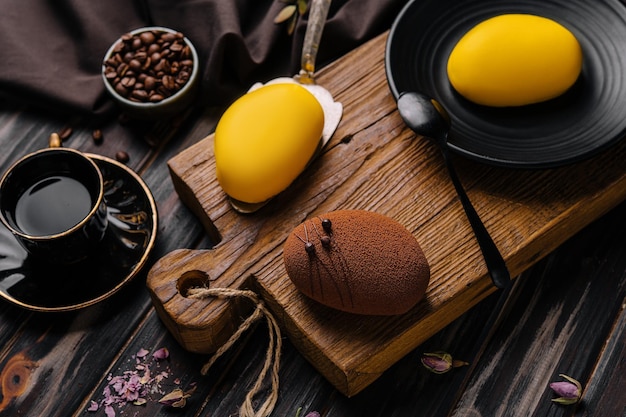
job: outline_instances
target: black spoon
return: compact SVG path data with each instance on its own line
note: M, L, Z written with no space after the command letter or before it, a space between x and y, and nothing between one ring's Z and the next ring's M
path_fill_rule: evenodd
M440 150L452 181L476 237L493 283L498 288L505 288L509 286L511 281L510 275L503 258L468 197L460 181L450 158L447 141L450 124L450 119L446 111L437 101L418 92L405 92L400 95L397 101L398 110L403 120L415 133L435 140Z

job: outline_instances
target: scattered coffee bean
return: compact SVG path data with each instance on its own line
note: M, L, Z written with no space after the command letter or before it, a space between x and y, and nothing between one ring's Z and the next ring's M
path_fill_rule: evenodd
M185 42L183 33L172 33L153 30L134 35L128 33L122 36L114 48L112 54L104 63L105 68L104 72L105 77L119 95L129 100L141 103L158 102L175 94L188 82L193 69L193 60L190 48Z
M103 139L103 135L101 130L99 129L95 129L92 133L92 137L95 143L101 143Z
M58 135L61 141L63 141L69 138L73 132L73 131L72 127L68 126L65 126L58 134Z
M124 151L118 151L115 156L117 161L124 163L128 162L130 158L128 153Z

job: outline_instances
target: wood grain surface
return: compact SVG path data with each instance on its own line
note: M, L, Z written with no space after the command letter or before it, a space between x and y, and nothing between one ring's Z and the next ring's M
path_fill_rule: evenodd
M478 246L435 146L428 139L417 137L402 123L386 83L383 60L386 37L385 33L327 67L318 75L318 83L326 87L344 107L343 121L322 154L291 186L256 214L244 216L234 211L216 181L211 135L168 161L175 189L213 237L220 240L216 247L208 251L180 250L161 258L149 272L148 284L161 317L183 345L195 352L212 352L236 326L239 310L231 310L223 300L191 301L179 293L175 279L195 270L207 273L212 287L242 288L251 280L280 320L294 344L334 386L349 397L361 391L396 362L494 291ZM339 313L308 300L296 290L287 277L282 262L282 244L291 230L306 219L339 209L365 209L387 215L404 225L420 241L431 267L431 280L425 300L405 315L389 317L366 317ZM610 151L584 162L558 169L527 171L494 168L458 159L459 173L469 195L503 255L513 276L520 274L594 220L626 198L626 174L623 168L626 144L621 143Z
M347 398L311 365L289 339L285 339L281 363L279 400L272 416L295 416L297 410L320 412L323 417L404 417L408 416L519 417L626 417L626 308L626 203L620 204L595 221L590 219L599 214L583 206L573 206L562 215L574 215L577 230L588 223L581 231L559 229L559 222L550 224L557 236L573 235L544 257L517 278L511 292L491 294L407 354L356 395ZM113 298L83 310L58 314L37 314L0 299L0 416L103 417L105 411L87 412L91 401L100 402L111 378L135 369L138 350L168 347L171 357L163 367L171 374L143 406L128 404L114 408L118 416L155 417L234 416L261 368L268 343L264 324L249 332L204 377L198 372L209 356L187 352L172 336L152 306L143 273ZM75 131L63 145L113 158L120 149L130 153L129 166L141 174L156 198L160 218L157 242L150 264L178 249L209 250L216 242L175 192L166 163L201 141L212 131L223 108L197 109L185 122L145 129L119 125L117 120L96 126L83 120L23 106L0 98L0 168L4 171L18 157L46 146L49 134L70 125ZM502 193L523 198L531 206L528 213L544 218L543 207L563 207L583 196L607 203L601 189L623 175L624 168L607 178L610 157L604 155L576 167L566 168L561 183L579 182L579 190L548 182L537 191L516 189L525 184L539 184L553 177L553 172L520 172L518 180L502 185ZM567 407L554 404L547 382L558 380L561 372L579 379L584 388L582 402ZM504 195L482 185L488 174L503 175L504 171L481 168L466 160L456 159L471 198L485 194ZM420 365L421 353L443 350L471 364L442 375L431 374ZM197 386L185 408L175 410L159 405L160 394L179 386L184 389ZM94 127L103 128L104 140L100 145L94 144L90 134ZM500 215L478 210L490 223ZM418 138L406 141L436 152ZM623 142L608 152L623 156ZM442 184L448 184L444 172L440 173Z

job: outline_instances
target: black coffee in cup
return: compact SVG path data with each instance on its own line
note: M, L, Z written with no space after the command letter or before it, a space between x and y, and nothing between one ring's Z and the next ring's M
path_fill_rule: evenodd
M15 221L20 230L30 235L37 236L55 235L70 229L86 218L92 208L92 199L86 187L79 181L68 176L57 175L37 181L31 186L18 198L15 209Z
M39 151L26 156L14 164L5 174L0 181L0 219L28 252L34 256L53 263L68 264L85 259L103 238L108 224L107 209L104 200L104 186L102 176L98 167L89 157L75 150L64 148L52 148Z

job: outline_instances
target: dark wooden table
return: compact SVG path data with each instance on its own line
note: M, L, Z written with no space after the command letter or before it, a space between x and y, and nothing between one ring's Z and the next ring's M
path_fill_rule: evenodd
M279 399L272 416L295 416L298 409L320 412L322 416L457 416L461 417L524 416L626 416L626 203L621 204L574 236L518 278L510 292L495 292L413 351L356 396L348 398L339 393L301 356L288 339L283 340ZM146 268L128 285L106 301L72 312L48 313L30 311L0 299L0 416L104 416L105 391L113 388L112 382L150 371L149 392L139 395L147 401L141 405L113 403L117 416L238 416L239 408L262 367L268 340L264 323L252 329L203 377L199 370L209 357L184 351L170 335L156 313L145 286L146 271L157 259L178 248L209 248L213 245L197 218L181 202L173 188L166 162L211 132L222 109L195 109L185 118L154 125L130 126L114 121L102 126L90 125L80 118L56 117L48 113L20 107L5 101L0 104L0 167L4 170L21 155L47 146L49 135L70 126L74 130L63 145L113 158L119 150L129 153L127 165L142 176L157 201L159 221L157 242ZM560 380L559 373L579 379L584 388L581 404L564 406L553 403L548 383ZM446 351L470 364L440 375L426 371L419 362L423 352ZM184 408L174 410L158 403L159 398L177 388L194 391ZM163 361L153 360L152 353L165 346L170 357ZM99 145L92 140L92 130L102 128L105 138ZM88 411L93 401L99 405L97 411ZM155 378L160 372L165 377L159 382Z

